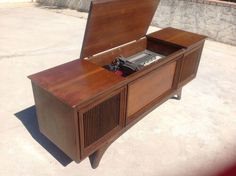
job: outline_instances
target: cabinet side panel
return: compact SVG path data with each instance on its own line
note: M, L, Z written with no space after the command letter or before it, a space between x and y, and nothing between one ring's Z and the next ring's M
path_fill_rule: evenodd
M79 153L79 149L77 145L76 138L76 128L75 124L76 119L74 111L72 108L64 104L51 95L43 89L33 83L32 84L36 108L38 122L40 131L47 137L66 154L72 159L78 162L80 158Z

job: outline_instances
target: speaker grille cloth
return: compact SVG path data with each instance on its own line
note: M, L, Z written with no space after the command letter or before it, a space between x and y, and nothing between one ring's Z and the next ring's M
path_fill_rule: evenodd
M120 94L117 95L99 104L88 111L84 113L83 117L84 133L84 143L85 147L89 146L91 144L96 141L114 128L119 125L120 107Z

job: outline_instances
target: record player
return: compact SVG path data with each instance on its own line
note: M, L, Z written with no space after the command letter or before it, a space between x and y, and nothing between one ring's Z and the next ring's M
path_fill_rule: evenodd
M91 4L80 58L56 67L28 76L31 80L32 84L40 131L47 137L75 162L79 162L88 157L93 168L97 167L106 149L119 137L151 111L169 99L173 97L180 99L183 86L196 77L197 72L205 39L207 37L200 35L169 27L153 33L146 35L148 29L160 0L93 0Z

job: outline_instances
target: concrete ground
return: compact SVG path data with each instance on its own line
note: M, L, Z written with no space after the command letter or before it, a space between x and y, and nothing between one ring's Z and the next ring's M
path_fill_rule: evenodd
M231 167L236 166L236 62L236 47L210 41L206 41L197 78L184 88L182 101L170 100L155 110L111 145L105 154L98 169L92 171L88 158L79 164L72 161L42 135L38 131L33 98L30 81L27 79L27 75L73 60L79 57L86 21L86 14L82 14L75 11L59 9L50 9L27 4L23 5L0 6L0 140L0 175L21 176L47 176L55 175L60 176L64 175L69 176L144 176L208 176L223 172L227 172Z

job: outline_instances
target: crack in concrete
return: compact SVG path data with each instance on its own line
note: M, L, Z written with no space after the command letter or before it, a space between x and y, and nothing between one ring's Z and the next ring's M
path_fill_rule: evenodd
M21 57L27 55L25 54L12 54L10 55L6 55L0 56L0 60L12 58L17 57Z
M15 57L32 56L43 55L47 54L56 53L60 53L60 52L62 53L68 51L77 51L81 49L79 47L75 47L69 46L70 47L56 48L46 48L42 50L42 49L33 50L29 51L25 51L21 53L14 53L10 54L0 55L0 60L7 59L15 58Z

